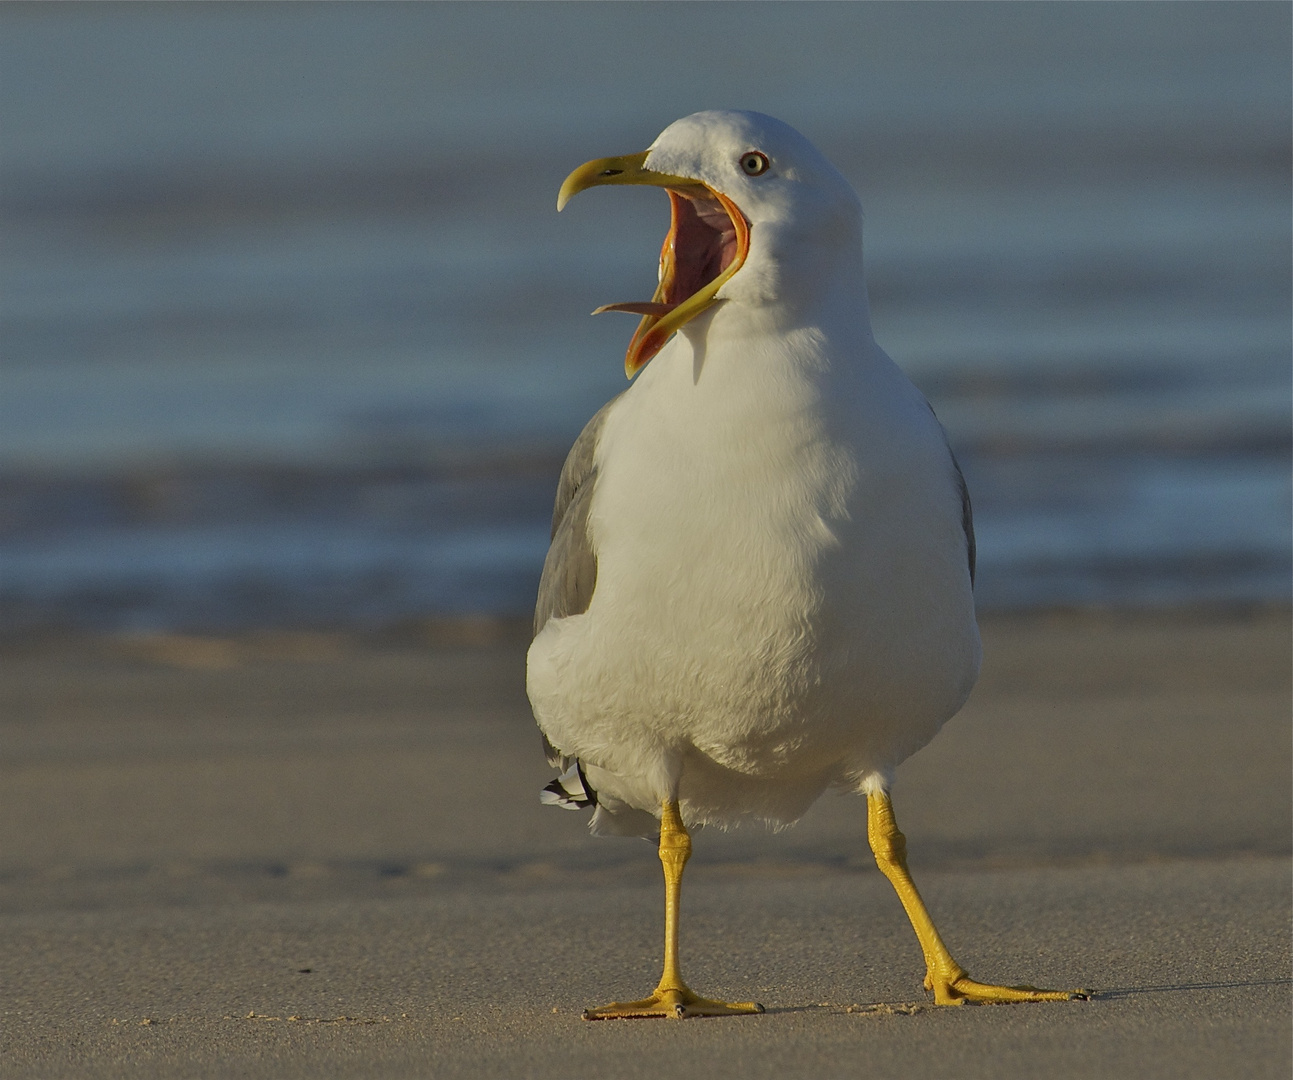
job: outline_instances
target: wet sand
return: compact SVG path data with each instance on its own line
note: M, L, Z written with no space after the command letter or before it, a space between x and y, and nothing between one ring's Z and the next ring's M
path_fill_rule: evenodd
M647 843L588 838L583 816L539 807L535 793L548 778L523 693L523 635L495 624L416 628L385 640L323 635L58 641L7 647L0 659L0 1066L3 1076L528 1076L986 1076L1287 1077L1290 1065L1290 626L1286 612L1244 615L1040 616L988 619L984 678L963 714L899 772L894 800L918 881L957 958L979 979L1096 988L1089 1003L936 1009L924 1003L919 952L895 898L866 852L861 800L828 795L795 830L698 834L684 892L683 970L702 993L763 1001L766 1016L691 1022L581 1022L583 1007L649 991L657 972L661 917L658 861Z

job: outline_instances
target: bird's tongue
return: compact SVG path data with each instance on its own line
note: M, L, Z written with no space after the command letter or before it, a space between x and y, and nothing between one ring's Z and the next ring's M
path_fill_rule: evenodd
M599 306L591 314L599 314L612 311L625 312L647 316L660 317L668 313L678 306L678 304L650 302L620 302Z

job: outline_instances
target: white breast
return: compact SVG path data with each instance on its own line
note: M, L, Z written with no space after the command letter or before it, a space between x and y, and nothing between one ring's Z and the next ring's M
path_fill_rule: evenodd
M596 590L587 613L549 622L530 649L529 687L537 718L553 744L583 760L602 795L646 810L677 794L689 820L729 823L749 814L782 822L796 819L826 786L890 769L925 743L962 704L977 674L979 655L955 474L941 430L917 391L870 340L833 341L820 329L770 334L725 319L720 307L709 325L673 339L608 415L600 440L591 525L598 563Z

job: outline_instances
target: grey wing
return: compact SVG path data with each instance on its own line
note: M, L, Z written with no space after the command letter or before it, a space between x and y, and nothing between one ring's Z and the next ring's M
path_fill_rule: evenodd
M944 440L955 475L961 501L962 517L962 526L966 541L970 581L972 587L975 581L976 567L976 542L974 533L972 505L965 478L954 453L951 448L946 432L929 402L926 399L926 405L942 432Z
M976 565L976 543L973 524L973 514L971 500L963 473L953 452L951 458L959 489L962 507L962 526L966 539L970 579L972 587L975 581Z
M618 396L597 412L584 428L567 457L559 479L552 521L552 541L546 557L538 592L533 628L536 636L550 619L585 613L591 601L597 578L597 561L588 530L589 513L596 480L595 449L609 409L616 403Z
M588 519L596 477L595 450L607 413L618 397L600 409L585 426L568 455L559 478L552 522L551 543L540 580L533 627L536 636L550 619L583 613L588 609L596 583L597 563L588 530ZM596 794L587 783L581 765L554 747L544 734L543 745L547 763L564 770L563 775L546 787L541 797L543 801L574 809L596 804Z

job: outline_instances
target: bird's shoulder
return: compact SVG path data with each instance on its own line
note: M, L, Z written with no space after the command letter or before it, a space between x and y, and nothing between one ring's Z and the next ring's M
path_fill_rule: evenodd
M580 489L592 483L596 473L595 455L599 439L610 411L623 396L623 392L601 407L586 424L572 446L564 462L558 481L551 526L551 538L555 539L566 516Z

